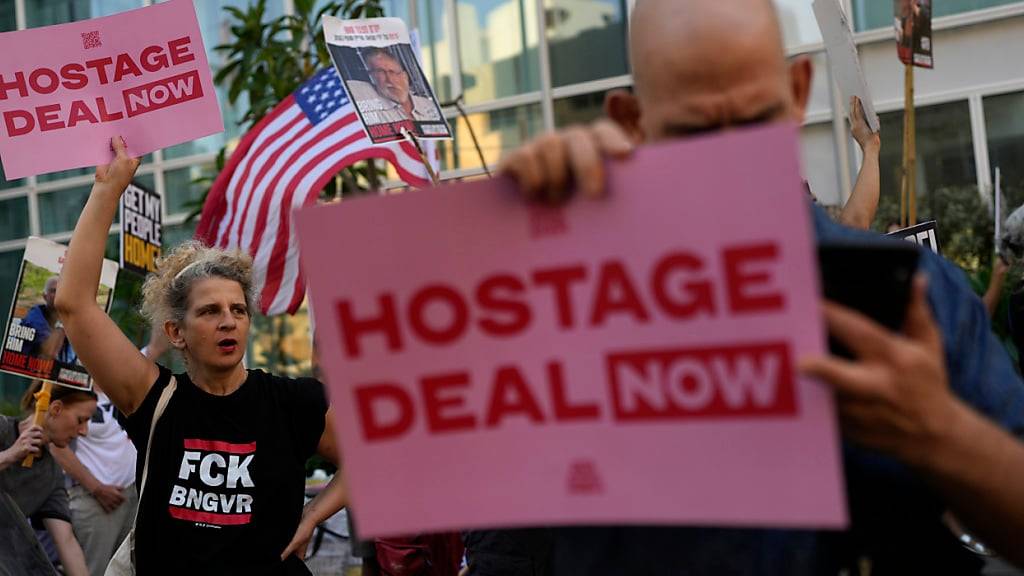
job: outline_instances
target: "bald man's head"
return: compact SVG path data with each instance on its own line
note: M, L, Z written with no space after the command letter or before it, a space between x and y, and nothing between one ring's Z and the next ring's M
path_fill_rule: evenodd
M608 101L608 113L641 140L656 140L664 137L702 132L730 126L782 119L801 120L810 83L810 66L808 62L787 63L782 43L780 26L772 3L768 0L637 0L631 21L630 50L636 95L635 100Z

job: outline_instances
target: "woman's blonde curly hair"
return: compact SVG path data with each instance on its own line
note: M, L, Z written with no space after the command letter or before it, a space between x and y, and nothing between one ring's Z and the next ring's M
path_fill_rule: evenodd
M186 241L157 261L157 271L146 278L143 288L142 314L155 327L161 327L167 320L179 323L184 319L188 305L188 298L192 285L198 280L214 277L237 281L242 288L250 315L257 304L257 288L252 281L252 258L242 251L229 251L208 247L197 241Z

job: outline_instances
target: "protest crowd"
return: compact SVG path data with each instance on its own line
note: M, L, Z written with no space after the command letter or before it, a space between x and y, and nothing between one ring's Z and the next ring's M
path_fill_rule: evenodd
M161 252L159 196L137 185L142 155L207 133L212 81L198 36L175 29L102 60L77 60L56 70L0 58L0 114L15 105L0 150L6 173L34 174L92 163L96 174L67 246L30 238L4 341L2 369L30 381L17 417L0 415L0 575L213 574L423 576L979 574L1024 567L1024 378L992 324L1024 251L1024 211L998 228L989 287L980 298L957 266L939 253L934 230L904 218L887 236L876 232L882 184L880 126L866 91L843 94L861 163L847 202L833 211L819 205L794 152L817 71L808 57L786 57L778 13L769 0L637 0L629 18L628 51L633 88L608 91L601 119L541 134L502 156L493 178L455 185L439 183L430 140L452 137L442 107L422 73L406 25L395 19L323 19L325 49L335 66L315 73L245 134L211 186L195 237ZM295 312L309 286L313 377L248 368L258 314ZM370 158L385 160L414 191L316 206L319 192L347 165ZM117 263L105 260L111 227L131 224L120 267L143 278L138 303L149 341L141 348L111 314ZM913 23L932 14L930 1L897 2L898 47L908 66L932 66L931 49ZM135 77L148 84L125 89L124 111L42 104L94 81L112 90ZM12 149L108 123L75 143L81 150L44 164ZM312 153L282 157L270 143L290 131L345 135ZM175 0L135 11L143 18L195 24L192 1ZM182 128L157 134L142 121L160 115ZM277 218L285 227L254 230L247 221ZM1010 339L1024 343L1024 325L1011 322ZM1024 309L1011 297L1011 320ZM345 552L325 557L332 541Z

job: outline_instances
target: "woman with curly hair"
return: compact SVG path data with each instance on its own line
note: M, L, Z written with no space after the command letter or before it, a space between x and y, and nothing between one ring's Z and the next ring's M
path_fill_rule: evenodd
M95 184L78 222L68 250L55 305L81 361L124 415L126 430L139 452L136 478L141 494L133 541L135 569L139 574L310 574L300 559L315 526L341 508L345 497L339 474L318 497L304 507L305 461L315 453L337 462L330 414L322 385L314 379L288 379L257 370L246 370L242 364L258 287L253 285L249 256L206 247L194 241L183 244L158 262L158 271L145 282L143 311L155 329L163 328L171 345L184 356L187 372L175 375L143 356L96 303L95 298L106 239L121 196L140 163L129 156L120 137L112 141L116 157L110 165L97 168Z

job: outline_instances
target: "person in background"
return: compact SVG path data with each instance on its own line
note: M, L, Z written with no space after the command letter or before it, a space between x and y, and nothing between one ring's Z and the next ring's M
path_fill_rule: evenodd
M990 317L994 317L1000 302L1007 274L1011 266L1002 255L997 253L993 258L992 269L988 287L982 298Z
M855 95L851 100L851 115L850 120L852 136L862 150L863 162L854 187L848 200L840 212L838 222L849 227L864 230L869 229L874 219L878 207L880 191L880 167L879 160L881 145L880 133L871 131L866 119L861 101Z
M865 316L835 303L826 303L825 313L830 333L856 355L854 361L834 356L804 359L800 370L833 386L836 395L844 436L862 445L895 456L926 478L931 488L939 492L959 521L981 540L1024 569L1024 448L1024 444L955 396L951 391L943 355L942 335L927 304L926 277L917 277L902 334L892 333Z
M36 400L34 395L41 387L41 381L36 381L25 394L21 407L30 415L22 420L0 415L0 492L12 499L24 517L29 519L34 526L42 525L51 537L64 571L69 576L88 576L88 572L82 550L73 532L64 475L46 445L51 444L58 449L67 447L72 440L87 433L89 421L96 407L96 395L91 392L57 385L53 386L50 401L42 426L32 425ZM44 554L37 543L33 541L34 547L29 549L9 550L0 556L0 567L14 574L24 574L23 566ZM35 458L31 467L23 467L22 462L29 454Z
M55 360L69 364L76 364L77 356L70 344L66 339L64 330L54 306L54 300L60 280L59 276L55 275L48 278L45 283L43 293L44 302L32 307L20 324L35 329L35 337L31 345L26 348L27 354Z
M95 381L93 388L97 395L97 407L92 417L87 435L78 439L69 447L52 447L51 451L55 459L71 479L72 485L69 490L72 523L76 537L82 547L90 573L94 576L103 576L110 559L131 528L138 501L138 493L134 481L136 465L136 450L118 420L117 409ZM153 330L149 342L141 351L154 362L169 348L166 338L158 330Z
M605 111L610 118L539 137L503 158L501 171L516 180L525 198L553 202L563 201L573 185L584 197L601 198L605 190L605 160L627 158L638 145L756 125L787 123L795 129L803 123L810 93L812 63L804 57L787 62L773 2L762 0L637 0L630 23L630 46L635 94L615 90L606 96ZM555 529L553 554L556 574L833 574L871 564L873 575L918 573L977 574L984 563L962 547L942 521L946 506L913 470L886 455L847 442L843 452L851 525L845 532L653 526L572 527ZM951 388L963 401L1010 431L1024 434L1024 386L994 334L986 312L959 269L930 251L920 250L920 269L929 275L928 300L942 333L944 358ZM885 244L899 241L852 229L831 221L819 207L809 207L817 242L844 241ZM722 158L723 170L742 163L742 159ZM469 548L472 573L472 555L494 551Z

